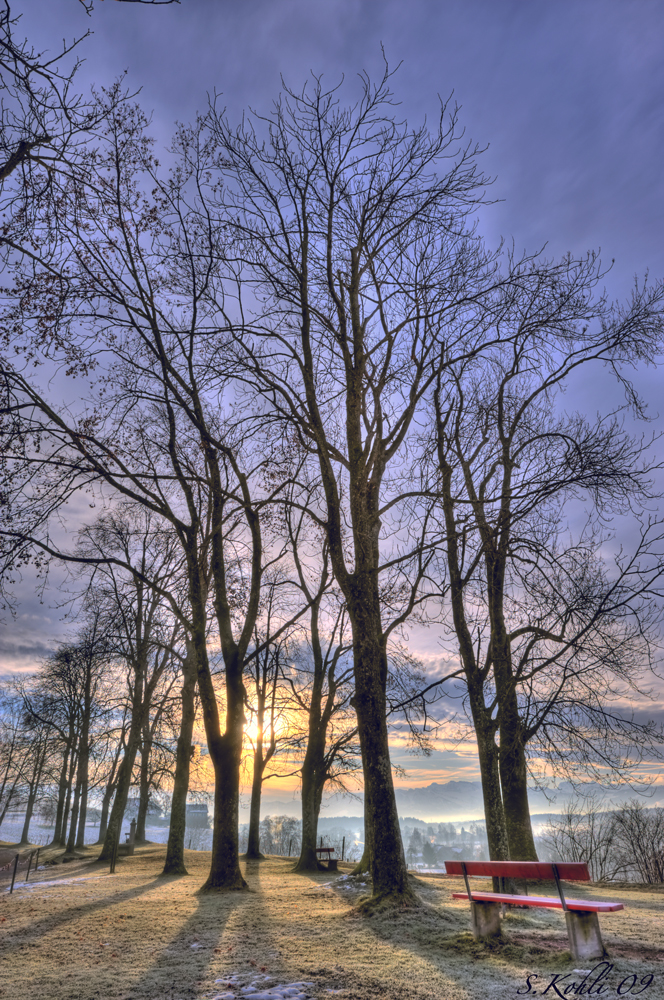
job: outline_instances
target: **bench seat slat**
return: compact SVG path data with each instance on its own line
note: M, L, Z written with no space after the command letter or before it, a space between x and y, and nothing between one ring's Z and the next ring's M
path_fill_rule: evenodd
M562 904L559 898L555 898L532 896L522 896L478 891L472 893L472 900L478 902L489 902L504 903L514 905L562 909ZM602 901L591 901L570 899L566 899L566 903L569 910L593 912L612 912L624 909L624 905L618 902ZM451 894L454 899L469 900L467 893L455 892Z
M500 877L509 877L519 879L530 879L553 880L555 877L552 864L541 862L472 861L462 862L453 860L444 862L448 874L462 876L464 863L467 876ZM558 875L560 879L572 881L591 881L586 863L561 863L557 864Z

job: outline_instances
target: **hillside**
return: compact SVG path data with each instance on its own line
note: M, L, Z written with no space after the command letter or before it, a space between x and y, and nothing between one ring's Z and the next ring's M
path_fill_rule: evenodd
M523 989L528 975L539 974L541 983L572 970L562 916L552 911L516 911L504 919L505 941L490 950L475 944L469 935L467 905L450 898L461 880L416 879L423 904L418 910L368 919L355 916L352 905L367 890L344 873L295 876L290 862L277 858L244 866L251 893L197 895L210 861L204 852L186 852L190 877L158 878L164 854L163 846L141 847L133 858L120 859L115 876L89 859L38 871L39 882L17 885L14 895L0 894L0 997L4 1000L38 997L56 1000L204 1000L240 998L242 988L255 983L255 990L295 983L294 989L317 1000L338 996L345 1000L503 1000ZM603 934L612 954L611 997L624 977L655 975L645 995L650 1000L664 999L664 962L660 946L662 889L593 886L582 891L624 900L628 909L602 918Z

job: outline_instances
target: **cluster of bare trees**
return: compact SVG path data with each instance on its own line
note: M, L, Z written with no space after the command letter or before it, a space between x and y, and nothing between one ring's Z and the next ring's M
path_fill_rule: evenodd
M158 633L154 606L149 607L115 574L111 588L98 581L87 589L82 608L83 623L72 641L59 646L32 676L22 675L6 685L1 722L0 751L3 773L0 795L0 823L9 809L26 812L21 840L26 843L35 808L55 821L52 843L71 851L85 844L85 829L91 791L100 809L100 843L105 839L111 806L121 801L123 813L131 783L138 788L137 839L144 840L146 819L151 795L172 779L174 750L180 719L174 687L179 677L177 645Z
M207 747L197 724L196 675L192 668L183 576L172 534L142 510L118 503L111 512L79 530L75 561L89 579L81 604L84 625L74 642L59 647L37 674L8 685L0 746L3 769L0 823L10 806L26 810L23 838L26 842L36 801L42 812L52 801L55 819L53 842L70 850L83 846L89 788L101 802L99 841L103 854L120 830L132 786L138 790L137 843L145 842L146 819L152 795L165 787L173 790L166 871L183 870L187 797L194 775L196 789L211 778L205 767ZM312 826L313 858L322 793L327 781L342 789L344 775L358 768L355 724L348 704L352 690L349 667L339 668L349 650L330 636L323 655L307 631L295 630L275 641L270 626L278 605L287 600L288 580L275 576L264 588L263 633L256 631L245 668L244 708L249 725L245 733L244 762L252 792L246 856L260 858L260 798L264 781L278 774L302 774L304 786L313 781L313 796L303 795ZM417 672L400 660L393 670L400 686L420 683ZM321 745L307 738L315 719ZM211 675L216 688L217 663L211 655Z
M545 831L544 842L552 858L586 862L594 881L622 879L650 884L661 884L664 880L664 810L660 807L647 807L637 799L618 809L612 809L605 803L593 798L584 802L574 801L569 804L559 819L551 823Z
M254 796L278 752L279 714L307 713L306 732L300 738L303 805L301 868L315 867L316 819L325 782L341 780L355 751L362 762L366 856L375 902L411 897L387 743L391 718L405 720L426 752L428 706L446 677L423 677L403 653L408 625L431 626L452 637L456 664L447 672L465 686L467 711L477 739L491 857L535 858L526 791L529 757L560 771L593 768L626 773L661 743L660 729L610 705L615 696L638 689L649 667L659 624L662 570L661 524L643 513L653 496L647 445L625 432L620 411L591 419L564 409L560 393L576 369L608 372L626 392L626 407L642 410L628 373L662 349L664 287L638 282L628 303L612 305L600 288L605 273L595 256L557 261L486 248L474 219L486 196L476 148L464 142L455 109L443 104L435 126L412 129L396 117L388 68L376 85L363 76L352 104L314 78L302 91L285 90L270 112L234 127L214 104L194 125L177 129L166 172L155 157L148 120L118 85L92 97L84 141L68 149L66 170L32 159L29 176L9 171L4 177L6 290L3 304L2 555L6 595L23 562L59 559L88 569L112 591L119 573L131 591L123 624L132 675L130 722L101 857L112 853L153 690L176 662L182 698L167 870L183 870L182 840L196 691L216 790L209 888L244 888L238 860L238 802L247 718L254 716ZM68 501L88 492L107 512L70 546L56 544L49 527ZM638 541L609 561L608 521L627 512ZM35 363L60 374L46 386ZM247 844L250 857L261 853L257 836Z

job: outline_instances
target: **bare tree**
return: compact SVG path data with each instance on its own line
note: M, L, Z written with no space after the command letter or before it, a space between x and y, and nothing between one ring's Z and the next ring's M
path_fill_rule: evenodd
M173 726L174 690L180 678L181 656L177 656L171 649L171 661L159 684L155 689L152 696L149 710L145 718L139 747L140 761L138 772L139 801L137 814L135 839L137 843L145 843L147 816L153 789L157 791L165 777L173 779L173 766L175 762L174 748L168 730L172 732Z
M187 578L190 640L195 653L208 746L217 778L213 856L208 889L245 887L237 859L237 819L245 692L241 676L259 612L262 574L274 557L264 557L261 513L272 499L264 484L265 455L255 451L241 421L235 419L228 372L217 374L209 362L219 362L227 346L217 313L205 303L206 288L214 276L218 249L209 230L201 229L186 200L189 192L195 195L205 163L188 161L186 154L171 178L161 181L146 132L147 123L136 109L123 105L120 113L106 117L107 129L102 145L89 151L88 167L97 171L101 185L94 193L73 185L61 202L61 225L54 246L43 229L40 258L57 257L58 277L54 276L55 263L19 279L32 289L21 301L30 310L54 292L61 303L52 319L61 332L47 347L72 359L72 371L89 378L93 361L84 327L91 323L114 356L112 379L101 373L97 416L81 421L60 406L54 407L38 390L33 411L50 458L42 464L23 433L31 419L17 396L35 391L17 365L7 368L5 386L19 408L9 402L12 423L7 428L33 487L39 477L45 490L36 494L24 479L22 500L11 486L3 510L9 523L5 566L18 563L33 545L56 558L67 554L52 545L43 529L68 495L96 482L161 517L175 532ZM226 721L223 730L207 652L210 604L224 661ZM85 216L90 224L83 241L80 220ZM152 193L143 199L141 183Z
M323 793L327 785L345 791L344 776L356 771L361 761L355 714L351 706L353 692L352 667L349 661L350 645L344 642L344 611L337 601L337 615L329 615L330 608L323 608L320 593L311 605L309 634L293 646L284 675L291 689L293 703L305 714L307 729L301 766L302 831L300 853L295 871L316 871L319 865L316 853L318 823Z
M21 776L22 740L21 714L19 704L10 687L0 690L0 825L1 825L18 791Z
M118 769L114 800L100 859L106 860L111 857L118 842L135 760L156 690L171 663L172 648L180 628L179 622L173 620L170 608L163 607L162 590L168 590L179 570L172 538L153 524L150 518L141 511L131 514L122 510L101 517L94 525L82 529L79 535L79 558L93 564L99 555L105 557L117 554L117 562L129 568L124 573L114 564L102 563L96 570L96 593L105 613L103 623L112 654L126 662L130 704L130 724L126 739L124 755Z
M625 306L611 306L596 289L604 274L593 255L581 259L509 261L509 278L485 301L477 322L485 327L488 341L498 332L502 341L483 351L481 358L446 364L438 373L435 394L437 484L445 538L443 575L451 597L452 618L467 684L469 706L478 741L491 856L536 859L528 808L526 742L553 729L566 695L579 697L583 676L590 685L593 672L610 671L622 676L648 652L661 578L660 532L656 524L645 525L633 557L620 558L612 575L604 570L596 554L605 538L583 535L573 544L561 547L569 504L584 497L600 515L633 508L649 500L650 484L643 443L630 439L614 416L591 423L577 415L555 414L559 389L577 368L600 363L611 366L637 410L641 405L623 372L638 358L652 358L661 341L663 288L642 284ZM531 710L527 715L518 697L528 688Z
M260 393L260 420L282 434L285 447L294 438L315 467L322 487L309 509L312 520L325 534L334 576L346 602L353 637L355 697L370 826L373 903L412 899L394 795L386 718L387 640L416 607L427 558L421 547L396 544L405 520L404 497L411 492L400 471L413 439L415 417L431 387L442 337L451 356L476 350L470 326L455 322L465 305L491 280L492 264L466 222L482 198L484 180L475 167L476 148L461 143L456 111L444 107L434 129L411 129L395 119L388 69L376 86L363 76L358 101L350 108L341 107L336 89L326 90L319 78L298 93L286 89L271 113L235 128L213 110L207 119L219 170L213 224L235 241L228 250L223 308L252 406ZM400 607L390 609L381 599L381 576L389 562L403 568Z
M35 186L31 171L31 165L48 166L51 175L57 171L70 172L75 158L71 155L99 123L98 110L92 101L87 101L73 90L74 79L80 65L75 52L90 32L68 44L64 43L55 54L37 52L27 39L17 38L21 15L12 15L10 0L2 0L0 7L0 91L2 95L0 120L0 184L18 169L23 171L22 183L28 200L43 194L43 174ZM118 0L126 2L160 5L179 3L179 0ZM79 0L89 14L93 11L93 3L88 0Z
M248 859L263 859L260 849L260 811L263 783L270 778L281 774L273 769L293 745L293 719L288 714L282 688L282 676L283 658L288 655L285 639L275 643L264 641L263 633L257 630L255 638L255 651L246 668L247 708L256 732L249 731L251 770L252 775L247 849L243 856ZM267 606L264 610L263 623L268 637L274 623L275 581L266 588L267 594Z
M589 796L571 801L564 810L560 818L553 820L545 830L542 839L552 859L582 861L587 864L594 881L621 879L659 885L664 881L664 810L657 807L650 809L636 799L619 808L612 807L610 802Z
M636 873L640 881L649 884L664 883L664 808L646 808L639 800L634 800L614 813L614 835L617 855L623 872L632 878Z
M36 803L48 772L48 766L54 755L55 749L52 737L52 729L48 716L48 706L44 714L36 713L32 710L33 704L40 702L39 693L32 690L35 686L34 679L14 678L14 686L21 713L20 724L21 728L20 743L20 766L19 791L25 811L23 827L20 839L21 844L29 844L29 831Z
M615 827L614 818L607 803L591 796L583 800L573 800L569 802L558 819L552 820L543 832L542 839L550 859L558 861L582 862L587 864L592 881L611 880L619 874L620 866L616 859Z
M389 760L387 712L388 642L431 595L431 568L437 539L431 536L431 509L438 492L420 489L410 474L413 455L422 452L420 416L430 418L433 393L496 344L517 342L518 325L488 322L500 291L526 296L530 262L511 262L502 277L467 220L484 196L473 147L461 145L456 113L444 109L433 133L396 122L388 72L376 87L364 78L358 104L345 110L319 80L299 94L288 92L258 126L234 129L213 110L196 128L179 130L173 149L178 165L162 181L142 115L112 94L98 99L104 132L80 155L81 169L98 179L96 188L71 183L61 191L57 233L52 235L43 217L31 230L34 248L29 266L21 260L4 319L8 338L84 379L89 402L68 410L37 384L20 360L4 364L6 415L3 487L4 566L9 570L38 550L47 558L67 555L53 543L48 526L67 498L86 489L126 497L172 526L186 568L189 629L216 786L213 858L207 888L244 888L237 858L237 810L245 699L243 677L259 616L264 574L285 552L265 545L266 516L288 487L325 539L333 574L345 601L352 632L356 707L362 751L374 902L411 900ZM640 292L621 326L625 338L607 349L606 361L618 369L625 349L633 357L651 354L661 326L658 291ZM226 721L223 729L207 651L211 604L224 665ZM494 674L506 680L501 712L505 774L515 721L513 685L493 643ZM302 605L282 627L285 633L305 610ZM513 758L521 767L523 741L516 740ZM294 450L303 458L295 471L291 457Z
M108 827L108 818L111 804L117 784L118 768L123 758L126 746L126 740L130 722L130 706L126 698L123 697L120 712L116 704L116 716L108 730L103 744L101 772L98 777L98 781L103 786L103 790L100 813L100 823L99 834L97 843L104 844ZM121 684L123 678L118 678Z
M73 851L82 790L86 799L88 757L90 746L90 724L93 711L92 687L99 674L99 640L96 634L91 643L84 641L61 644L44 663L41 669L22 690L25 718L48 728L55 755L60 763L53 843Z

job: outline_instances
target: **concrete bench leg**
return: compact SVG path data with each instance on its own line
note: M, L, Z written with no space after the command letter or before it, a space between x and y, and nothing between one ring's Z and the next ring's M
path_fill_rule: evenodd
M567 911L565 915L571 954L574 959L580 961L585 960L602 959L606 954L600 932L598 914L594 912L572 911Z
M476 941L485 938L500 935L501 931L500 919L501 909L500 903L484 902L471 902L471 930Z
M338 869L338 859L330 859L328 862L328 870L331 871L337 871Z

